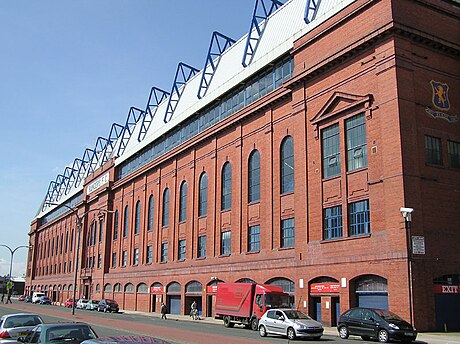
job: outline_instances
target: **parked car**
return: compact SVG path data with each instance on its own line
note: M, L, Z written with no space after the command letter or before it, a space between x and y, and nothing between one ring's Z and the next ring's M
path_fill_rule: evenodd
M318 322L306 314L299 310L291 309L270 309L263 315L259 322L259 334L263 337L268 335L266 334L271 334L287 336L290 341L296 338L309 338L320 339L324 330L321 323Z
M32 303L39 303L40 298L45 295L45 293L39 292L34 292L32 296Z
M103 299L99 302L97 310L103 312L117 312L119 311L119 307L116 301L108 299Z
M27 343L54 344L78 344L84 341L84 340L97 338L97 334L93 330L90 325L83 323L60 323L56 324L39 324L25 337L21 337L17 340L20 342Z
M97 310L99 302L98 300L89 300L87 304L86 305L86 309L89 310Z
M6 340L16 340L20 337L25 336L37 325L43 323L41 316L37 314L17 313L19 314L13 314L3 315L0 319L0 343Z
M101 337L94 339L85 340L82 344L169 344L171 343L157 338L146 336L132 335L134 336L117 336Z
M68 298L70 299L66 299L65 304L64 302L65 307L70 308L72 307L72 304L73 302L76 307L77 301L72 300L74 299Z
M25 296L24 295L20 295L18 298L18 301L24 301L25 300Z
M76 308L81 309L86 309L86 306L89 300L85 299L79 299L76 304Z
M32 301L32 297L30 296L25 296L25 300L23 300L27 303L31 303Z
M46 296L41 296L39 300L39 304L44 305L42 304L46 304L51 305L52 301L51 300L48 296L44 295Z
M368 340L371 338L376 338L382 343L386 343L391 339L395 339L409 343L415 340L417 336L417 331L413 326L395 314L387 310L364 308L352 308L343 313L339 318L337 327L339 334L342 339L347 339L351 335L361 336L362 340Z

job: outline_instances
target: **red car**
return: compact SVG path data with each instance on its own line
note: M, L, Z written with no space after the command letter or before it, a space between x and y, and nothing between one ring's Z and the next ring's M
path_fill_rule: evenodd
M26 296L22 295L18 297L18 301L24 301L25 299L25 297Z
M72 299L67 299L65 302L65 307L70 308L72 307L72 300L74 304L75 307L77 303L76 299L75 301Z

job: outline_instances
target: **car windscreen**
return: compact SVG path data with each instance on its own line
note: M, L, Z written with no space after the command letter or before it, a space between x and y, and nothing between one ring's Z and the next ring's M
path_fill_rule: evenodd
M70 325L68 326L64 326L52 327L47 330L46 335L46 341L52 342L79 341L84 341L82 340L97 338L96 334L92 330L89 326L75 325Z
M306 319L310 320L311 318L306 314L300 311L296 310L286 310L288 311L284 311L284 312L289 319Z
M18 316L13 316L9 317L6 319L4 324L4 328L12 328L19 327L34 326L38 324L42 323L41 319L39 316L35 315L16 315Z

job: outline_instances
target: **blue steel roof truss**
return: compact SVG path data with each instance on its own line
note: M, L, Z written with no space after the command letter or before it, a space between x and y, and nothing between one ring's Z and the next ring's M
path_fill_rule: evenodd
M308 24L314 20L316 16L318 9L320 5L321 0L307 0L304 18L305 22Z
M111 156L113 152L115 144L115 143L120 136L123 132L124 127L122 125L115 123L113 123L107 140L106 145L103 151L102 156L101 165L105 164Z
M242 62L242 66L246 67L250 64L254 56L260 41L261 37L266 26L266 20L273 12L284 4L284 3L278 0L256 0L255 6L247 39Z
M224 51L232 45L236 41L216 31L213 32L213 33L203 71L198 92L198 98L201 99L206 93L216 70L220 61L220 57Z
M93 155L90 164L93 171L97 168L100 161L100 159L102 163L102 156L105 151L106 148L109 140L103 137L98 137L97 141L96 142Z
M133 132L135 126L139 120L143 115L143 110L140 109L135 107L131 107L129 111L125 126L123 130L123 134L121 135L121 139L117 155L120 156L122 155L130 139Z
M146 134L155 115L158 108L159 104L167 98L170 94L167 92L156 87L152 87L150 93L146 108L143 117L138 138L139 143L144 139Z
M181 62L179 62L174 81L168 102L166 112L164 118L164 122L168 123L171 119L183 92L185 85L190 78L200 71L199 70Z

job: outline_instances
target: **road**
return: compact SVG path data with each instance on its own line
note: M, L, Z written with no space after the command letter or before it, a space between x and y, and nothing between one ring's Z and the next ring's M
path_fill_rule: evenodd
M234 343L241 344L270 343L285 344L290 342L284 337L270 337L261 338L257 332L241 328L225 328L224 326L211 323L182 320L162 320L155 316L147 316L143 314L119 313L115 314L94 312L78 309L73 317L70 309L58 306L38 305L20 302L15 303L6 305L0 304L0 315L19 312L29 312L41 314L46 322L79 321L91 324L99 336L143 334L163 339L175 344L206 344L217 343L221 344ZM337 335L326 334L318 341L303 341L310 343L340 343L357 344L376 343L371 341L364 341L357 337L351 337L347 340L340 339ZM420 341L416 343L424 343Z

